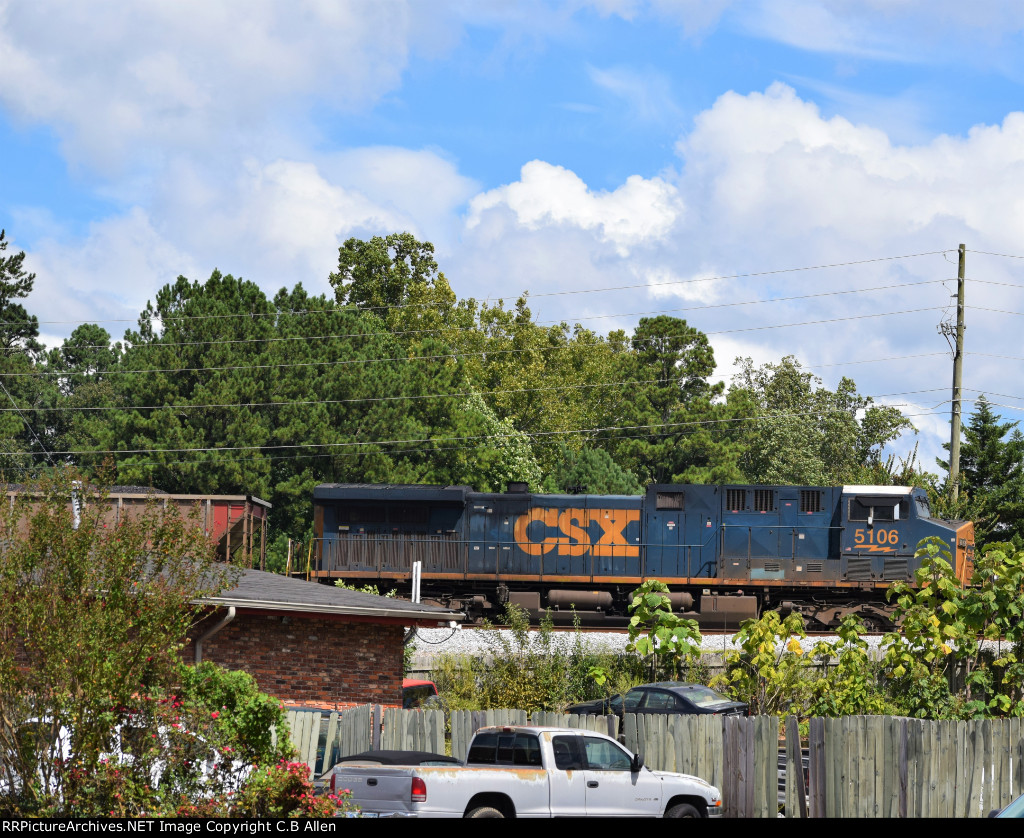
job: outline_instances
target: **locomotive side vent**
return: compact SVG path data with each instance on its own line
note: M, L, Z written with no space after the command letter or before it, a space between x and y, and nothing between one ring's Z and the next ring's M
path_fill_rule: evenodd
M741 511L746 509L746 490L740 489L726 489L726 509L732 511Z
M823 572L824 566L823 568L824 563L819 561L810 561L812 562L807 562L806 567L807 572L816 572L818 573Z
M848 560L847 573L847 578L851 580L870 580L871 574L872 561L870 557L865 557L859 558L851 557Z
M761 512L770 512L775 510L774 495L774 490L754 489L754 511Z
M908 563L908 559L893 559L887 558L884 560L883 579L888 580L901 580L910 578Z
M681 511L685 509L684 500L685 496L683 492L658 492L656 496L656 506L657 510L676 510Z
M800 490L800 513L814 513L823 511L823 492L820 490Z

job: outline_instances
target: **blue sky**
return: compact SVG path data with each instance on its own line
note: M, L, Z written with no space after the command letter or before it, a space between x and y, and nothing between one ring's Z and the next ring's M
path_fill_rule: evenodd
M434 243L443 269L459 296L511 300L526 291L539 318L630 330L642 313L674 312L711 334L723 378L738 355L766 363L793 353L831 386L847 374L867 393L905 409L921 432L896 446L901 454L917 442L929 467L947 433L951 363L936 324L948 317L957 243L968 244L967 398L986 392L1008 419L1024 416L1024 377L1015 338L1024 307L1024 260L981 253L1024 255L1024 6L1002 2L802 0L605 0L557 2L215 2L0 2L0 224L39 277L28 308L39 315L47 343L57 343L80 322L99 322L118 338L158 288L181 274L202 280L215 268L251 279L270 293L296 282L323 293L343 240L406 229ZM777 273L782 269L855 262L844 267Z

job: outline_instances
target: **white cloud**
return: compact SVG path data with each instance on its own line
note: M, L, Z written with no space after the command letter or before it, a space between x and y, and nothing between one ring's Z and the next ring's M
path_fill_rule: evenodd
M44 320L95 321L110 317L134 319L159 288L182 274L202 282L214 268L257 282L268 295L300 281L314 293L332 293L326 279L337 263L337 248L349 236L366 237L405 229L431 241L453 242L456 234L457 212L475 184L458 173L450 162L428 151L367 148L330 156L322 164L281 158L263 162L251 158L228 171L212 171L183 158L170 161L147 207L137 206L92 224L82 237L60 228L48 215L27 208L17 214L41 232L41 238L28 255L29 268L39 274L29 308L45 313ZM47 343L56 343L75 326L44 327ZM118 337L121 327L110 330Z
M663 122L678 123L681 112L674 100L668 78L662 74L649 68L641 70L633 67L617 66L602 69L588 65L588 76L595 85L626 102L632 120L647 122Z
M171 243L156 229L144 211L135 207L127 213L92 224L84 241L43 238L28 255L27 262L37 277L26 307L39 315L41 338L48 345L56 345L82 321L99 323L118 340L126 328L134 327L139 314L158 288L183 274L195 276L197 266L190 256Z
M620 256L627 256L632 248L663 238L683 213L684 207L675 188L660 178L646 179L636 175L629 177L623 185L611 192L593 192L574 172L536 159L522 167L520 181L484 192L471 200L467 227L471 230L481 225L483 218L498 208L509 209L517 225L535 230L543 226L557 225L595 232L598 241L611 244Z
M756 0L738 5L742 9L731 18L735 25L756 35L805 50L887 61L945 63L955 47L958 56L963 55L964 45L971 44L971 60L979 64L1003 61L1001 46L1015 52L1016 46L1006 41L1024 30L1024 7L999 0L982 0L967 4L954 0L814 0Z
M1024 205L1019 192L1024 179L1024 113L1010 113L1001 126L978 126L964 138L942 136L923 146L894 147L882 132L838 118L823 119L814 105L801 101L790 88L776 82L763 94L727 94L697 119L695 131L678 145L685 164L683 194L698 188L710 198L701 209L719 223L756 222L764 235L779 234L805 236L811 230L826 230L849 241L869 241L877 249L951 221L954 228L1013 246L1024 229Z
M434 150L415 150L396 147L365 147L346 151L324 158L319 165L326 178L348 189L360 192L406 225L402 228L425 235L442 251L451 248L458 233L458 216L468 200L481 189L477 182L461 174L453 161Z
M642 274L648 285L648 293L656 300L676 297L685 300L712 303L722 297L718 290L724 282L719 279L721 272L711 269L701 269L691 274L681 275L668 266L662 265L649 268Z
M325 267L333 263L338 241L349 232L360 229L392 229L403 224L401 217L378 206L356 191L345 189L328 182L312 163L278 160L263 166L250 162L240 180L238 198L239 214L229 221L237 221L239 237L249 237L269 253L273 261L299 263L298 273L323 278L326 272L314 272L316 264Z
M43 0L23 4L0 0L0 100L17 120L55 125L70 158L111 172L138 161L143 149L208 149L251 145L259 134L312 98L349 110L362 108L397 86L412 50L450 44L459 29L447 16L416 2L337 3L254 0L241 5L220 0L155 0L145 3L103 2L72 4Z

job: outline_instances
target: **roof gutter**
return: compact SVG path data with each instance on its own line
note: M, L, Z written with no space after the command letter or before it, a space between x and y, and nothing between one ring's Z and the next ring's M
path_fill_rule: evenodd
M464 619L464 615L457 611L434 613L410 609L328 605L261 600L247 600L229 599L218 597L209 597L196 601L204 605L229 606L233 611L235 607L295 612L345 615L419 620L460 621Z
M198 639L195 643L195 650L194 661L196 665L202 663L202 648L204 642L219 632L231 622L233 621L236 615L236 609L234 605L230 605L225 616Z

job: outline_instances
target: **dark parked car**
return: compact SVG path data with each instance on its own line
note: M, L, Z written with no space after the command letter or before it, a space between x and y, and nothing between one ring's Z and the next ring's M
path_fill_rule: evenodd
M565 709L568 714L593 715L614 714L622 718L625 713L652 714L689 714L748 715L748 704L731 699L703 685L679 682L657 682L631 688L626 694L573 705Z

